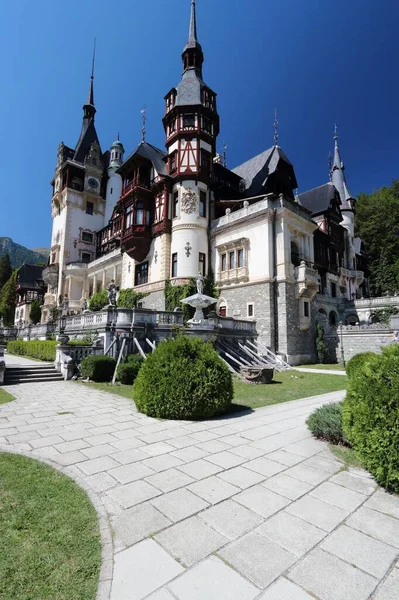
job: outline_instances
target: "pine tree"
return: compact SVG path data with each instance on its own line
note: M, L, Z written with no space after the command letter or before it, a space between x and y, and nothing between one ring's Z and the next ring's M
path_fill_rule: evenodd
M0 291L6 283L10 278L12 274L12 269L9 256L7 253L7 255L0 257Z
M39 300L35 300L31 302L30 311L30 321L35 325L40 322L41 318L41 304Z
M6 326L12 326L14 323L15 310L16 294L17 272L18 271L14 271L11 276L0 291L0 315L3 319Z

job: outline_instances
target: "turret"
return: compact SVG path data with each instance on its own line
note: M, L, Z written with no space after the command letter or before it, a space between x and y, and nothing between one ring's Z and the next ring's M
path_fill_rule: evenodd
M124 151L123 144L120 142L119 133L117 139L110 147L110 163L108 169L108 178L106 194L105 223L106 225L110 220L116 203L120 197L122 189L122 177L117 171L123 163Z
M208 236L207 231L209 219L210 187L213 171L213 160L216 154L216 139L219 133L219 118L216 105L216 95L202 80L202 67L204 59L202 48L197 38L196 13L195 0L192 0L188 42L182 51L183 73L181 82L166 95L166 113L163 120L166 136L168 173L173 180L173 189L170 199L170 217L172 221L172 257L170 274L172 278L190 278L198 275L199 269L205 276L209 268Z

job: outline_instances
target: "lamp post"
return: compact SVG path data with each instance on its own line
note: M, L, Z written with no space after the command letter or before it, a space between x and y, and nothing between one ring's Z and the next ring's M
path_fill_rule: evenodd
M343 323L341 319L339 326L340 328L340 363L339 363L342 368L345 369L346 364L345 361L344 351L343 340Z

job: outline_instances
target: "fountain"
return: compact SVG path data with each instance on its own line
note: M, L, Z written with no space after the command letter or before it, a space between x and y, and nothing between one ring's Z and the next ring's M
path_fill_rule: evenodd
M196 281L197 287L197 293L181 301L183 304L187 304L195 309L195 313L192 319L187 322L193 327L202 327L207 326L206 319L202 310L216 303L218 299L203 294L203 289L204 277L199 273Z

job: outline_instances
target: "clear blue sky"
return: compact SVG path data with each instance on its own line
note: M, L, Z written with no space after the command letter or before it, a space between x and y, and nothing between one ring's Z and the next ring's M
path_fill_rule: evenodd
M272 145L274 109L278 109L280 144L294 165L301 192L321 184L328 179L327 155L333 146L333 125L337 122L349 186L354 194L387 185L399 174L399 37L397 33L399 4L396 0L226 0L197 0L198 32L205 54L204 79L218 94L218 106L221 119L220 149L225 139L228 144L228 166L232 168ZM96 124L103 151L109 147L119 130L127 153L140 141L140 109L144 103L148 106L147 141L163 148L163 96L181 79L181 52L187 39L190 0L83 0L16 0L2 3L0 31L1 79L0 110L0 234L29 247L49 247L51 224L51 189L49 184L54 172L59 141L74 147L80 131L83 105L87 95L93 39L98 38L95 82Z

